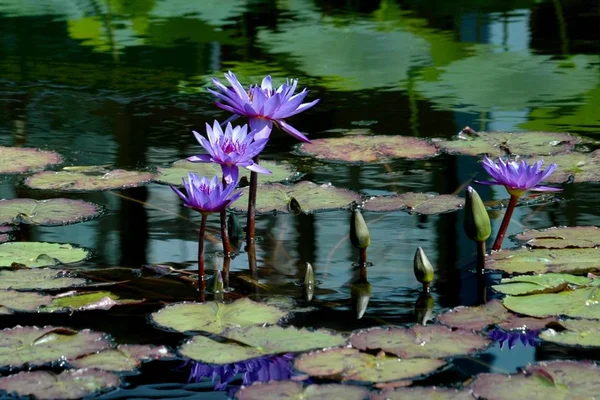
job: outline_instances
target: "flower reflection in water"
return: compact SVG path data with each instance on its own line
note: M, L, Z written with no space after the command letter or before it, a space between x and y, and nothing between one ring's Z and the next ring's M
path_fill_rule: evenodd
M540 344L540 340L538 337L540 330L530 330L526 329L522 330L513 330L507 331L497 328L492 330L488 333L488 337L495 342L499 344L501 349L504 349L505 343L510 351L516 344L519 340L525 346L529 346L534 347Z

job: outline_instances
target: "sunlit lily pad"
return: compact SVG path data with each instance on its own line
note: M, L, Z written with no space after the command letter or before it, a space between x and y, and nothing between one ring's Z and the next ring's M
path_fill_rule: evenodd
M40 365L61 360L69 360L105 349L112 345L103 333L88 331L90 330L74 331L66 328L54 327L18 327L0 331L0 365L15 367L27 365Z
M578 362L562 361L542 362L528 366L525 370L527 374L519 373L514 375L492 374L481 374L476 378L471 387L474 397L483 398L490 400L504 400L527 399L533 400L564 399L595 399L600 391L600 369L596 364L589 362Z
M415 377L433 372L445 364L443 360L427 358L400 359L393 357L379 355L375 356L349 348L343 348L309 353L297 358L294 365L297 370L314 377L339 380L349 380L369 382L386 382Z
M32 312L37 310L39 306L48 305L52 302L52 296L44 295L32 292L20 292L9 290L0 290L0 314L11 314L15 311L21 311Z
M26 371L0 378L0 389L10 393L15 393L21 396L33 396L37 399L78 399L86 397L100 391L116 388L121 385L120 377L112 373L95 369L80 369L78 370L67 370L58 374L47 371Z
M596 182L600 181L600 150L596 150L591 153L568 152L560 153L555 155L544 157L545 164L554 163L558 165L557 170L546 179L546 182L553 183L561 183L566 182L572 179L576 182Z
M221 167L213 163L196 163L190 162L184 159L173 163L170 167L157 169L158 173L154 180L159 183L178 185L182 185L182 178L187 178L189 172L193 172L201 176L206 176L210 177L222 174ZM284 163L278 163L271 161L260 160L260 165L272 172L272 175L264 174L258 174L258 180L259 184L278 182L291 181L296 179L300 176L290 164ZM240 178L246 177L249 182L251 172L244 168L239 168Z
M521 314L539 318L555 316L565 316L577 318L600 319L600 290L596 287L591 288L583 288L570 291L563 291L558 293L538 294L527 296L508 296L504 298L503 303L510 310Z
M294 185L288 186L279 183L264 185L259 185L257 193L256 211L261 213L274 211L281 212L290 212L289 207L292 197L296 200L304 212L310 212L318 210L335 209L340 209L349 207L352 202L361 200L361 196L357 193L344 189L334 187L328 184L319 185L308 181L302 181ZM247 211L247 202L248 188L244 188L242 197L231 206L236 210Z
M322 330L312 331L292 327L284 328L276 326L263 327L258 325L246 328L234 328L223 333L224 338L233 339L236 343L226 342L228 343L217 342L203 336L196 336L182 346L180 352L184 355L197 361L214 364L224 364L233 363L269 354L274 354L305 351L314 349L341 346L345 345L347 341L343 336Z
M203 331L213 333L220 333L227 329L237 327L247 327L255 325L274 324L288 313L275 307L251 301L247 298L243 298L228 304L218 302L196 303L180 303L167 306L152 314L152 318L156 324L181 332L192 331Z
M492 286L497 291L504 294L513 295L526 295L544 293L555 293L566 289L571 286L581 286L590 283L591 279L584 277L565 274L561 274L547 273L549 274L527 275L519 276L501 280L501 284Z
M99 169L101 170L83 171L64 170L56 172L52 171L48 171L40 172L29 177L24 182L26 186L35 189L40 189L60 191L95 191L127 188L140 186L150 181L154 178L154 174L149 172L135 171L130 171L119 169L113 170Z
M116 305L133 304L137 304L141 302L140 300L121 299L113 293L102 291L90 292L82 293L74 292L63 295L56 296L50 305L40 308L39 312L75 311L107 310Z
M21 223L35 225L43 225L50 226L71 224L88 220L99 216L103 209L98 205L80 200L62 199L52 199L39 201L31 199L22 199L0 200L0 224L17 224Z
M90 255L87 249L75 247L70 244L51 243L43 242L7 242L0 245L0 267L11 266L12 263L22 264L28 267L38 267L51 266L61 264L66 264L78 262L86 259Z
M107 349L97 353L84 356L69 363L77 368L94 368L111 371L117 371L121 372L128 371L132 371L138 368L142 361L159 359L172 356L164 346L155 347L138 345L129 346L125 345L121 345L114 349Z
M0 146L0 174L15 174L40 169L50 165L60 164L63 161L59 154L49 151L44 151L33 148L28 148L6 147Z
M577 320L570 319L566 320L561 320L560 324L566 329L558 332L555 329L549 329L544 331L538 336L543 340L563 345L590 347L600 347L600 321L596 320Z
M566 248L592 248L600 246L600 229L594 226L579 226L577 227L557 227L541 230L530 230L516 235L515 239L524 242L528 246L534 248L559 249Z
M522 248L514 250L503 250L487 256L486 261L486 269L500 270L510 274L543 273L562 273L581 274L592 272L600 271L600 248L588 249L561 249L557 250L547 249L533 249Z
M33 269L5 270L0 270L0 289L27 290L60 289L75 286L80 286L86 284L86 280L81 278L77 278L69 276L68 272L52 269L40 268L42 269Z
M461 306L455 308L437 317L438 321L450 327L467 330L482 331L486 326L498 324L508 319L512 314L497 300L492 300L483 305L471 307Z
M478 334L464 330L454 330L438 325L425 326L417 325L410 328L377 328L361 331L351 336L350 341L353 347L363 350L382 350L387 353L395 355L404 359L422 357L441 358L474 352L482 349L490 343L488 339Z
M403 210L413 213L430 215L459 210L464 206L464 199L453 195L440 195L429 193L416 193L410 192L395 196L379 196L368 199L365 203L363 208L367 211L388 211Z
M286 381L272 381L268 383L257 384L247 387L243 387L236 395L237 400L295 400L299 399L306 400L336 399L353 400L363 400L368 398L369 391L362 387L350 385L336 384L310 385L306 387L300 382Z
M549 155L573 149L575 145L582 140L578 137L572 136L567 133L541 132L524 132L518 133L496 132L479 132L475 135L460 135L460 138L448 141L441 141L437 143L441 148L451 154L459 154L476 156L486 154L492 156L517 155L523 156L538 155Z
M303 154L311 155L319 159L330 161L338 161L356 163L361 163L384 162L396 158L421 159L436 156L438 151L436 146L425 140L413 137L401 136L397 135L393 136L375 136L353 135L348 137L334 138L316 139L309 143L302 143L299 147L299 151Z
M370 400L393 400L416 399L441 400L474 400L468 390L449 389L438 387L418 387L402 388L404 387L393 390L385 390L380 394L373 394L370 398Z

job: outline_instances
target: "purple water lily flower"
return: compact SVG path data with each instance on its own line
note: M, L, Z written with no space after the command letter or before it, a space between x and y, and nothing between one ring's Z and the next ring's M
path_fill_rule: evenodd
M273 123L291 135L304 142L311 142L308 138L283 120L287 118L309 109L319 102L319 98L309 103L301 103L309 92L305 89L294 95L298 83L297 79L289 80L275 90L272 86L271 76L266 76L262 81L261 86L251 85L247 93L235 75L230 71L224 75L232 87L228 88L216 78L212 78L219 91L207 89L214 95L223 102L215 102L218 107L236 114L232 119L242 116L248 117L250 126L252 130L262 131L264 127L272 128Z
M559 191L563 189L538 185L557 169L557 165L553 163L547 166L546 169L542 169L543 159L532 165L528 165L523 159L521 162L512 161L506 162L499 158L497 164L486 156L483 161L483 167L496 181L475 181L480 184L493 185L504 185L509 193L513 196L521 196L527 190L544 192L547 191Z
M538 337L540 330L513 330L507 331L497 328L492 330L488 333L488 337L493 341L499 344L501 349L503 349L506 343L510 351L513 348L519 340L525 346L535 347L540 343L540 339Z
M270 128L264 127L263 131L252 131L248 133L248 125L232 127L231 123L228 123L224 132L218 121L214 120L213 127L206 123L206 129L208 140L197 132L193 131L194 136L208 153L206 154L188 157L187 160L193 162L213 162L221 165L224 178L228 184L238 181L238 167L243 167L255 172L267 174L271 174L271 172L263 167L255 163L252 158L259 154L267 144L269 132L266 133L267 138L257 140L257 136L265 136L265 130Z
M225 189L219 176L215 176L210 180L206 177L201 178L197 175L193 173L188 173L188 179L183 178L183 185L186 191L185 195L178 189L171 185L171 187L183 201L184 205L205 214L207 213L218 212L226 208L243 194L241 191L233 192L237 183L227 185Z

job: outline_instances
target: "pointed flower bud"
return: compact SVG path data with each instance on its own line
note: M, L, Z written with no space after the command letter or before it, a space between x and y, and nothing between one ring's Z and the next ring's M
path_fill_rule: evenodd
M370 234L366 223L360 211L356 209L352 211L352 215L350 223L350 239L352 244L355 248L362 249L367 248L370 244Z
M433 280L434 276L434 270L432 265L421 247L418 247L415 253L413 267L414 265L414 273L417 280L425 286L428 287Z
M488 213L478 193L470 186L466 190L465 215L464 220L464 228L466 233L469 238L475 241L483 241L487 240L491 233L491 226Z

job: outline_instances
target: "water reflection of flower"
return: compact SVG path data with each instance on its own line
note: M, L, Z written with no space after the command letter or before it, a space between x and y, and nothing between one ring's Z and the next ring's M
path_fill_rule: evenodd
M267 382L273 380L289 380L292 375L292 361L295 356L291 353L281 355L272 355L224 365L216 365L197 362L193 362L188 380L190 382L198 382L205 378L209 378L215 384L214 390L225 390L229 384L241 374L242 381L243 385L247 386L257 382Z
M538 337L540 330L533 330L523 329L506 331L498 328L492 330L488 333L488 337L495 342L499 344L501 349L503 349L506 343L510 351L516 344L519 340L525 346L529 346L534 347L540 344L540 340Z

